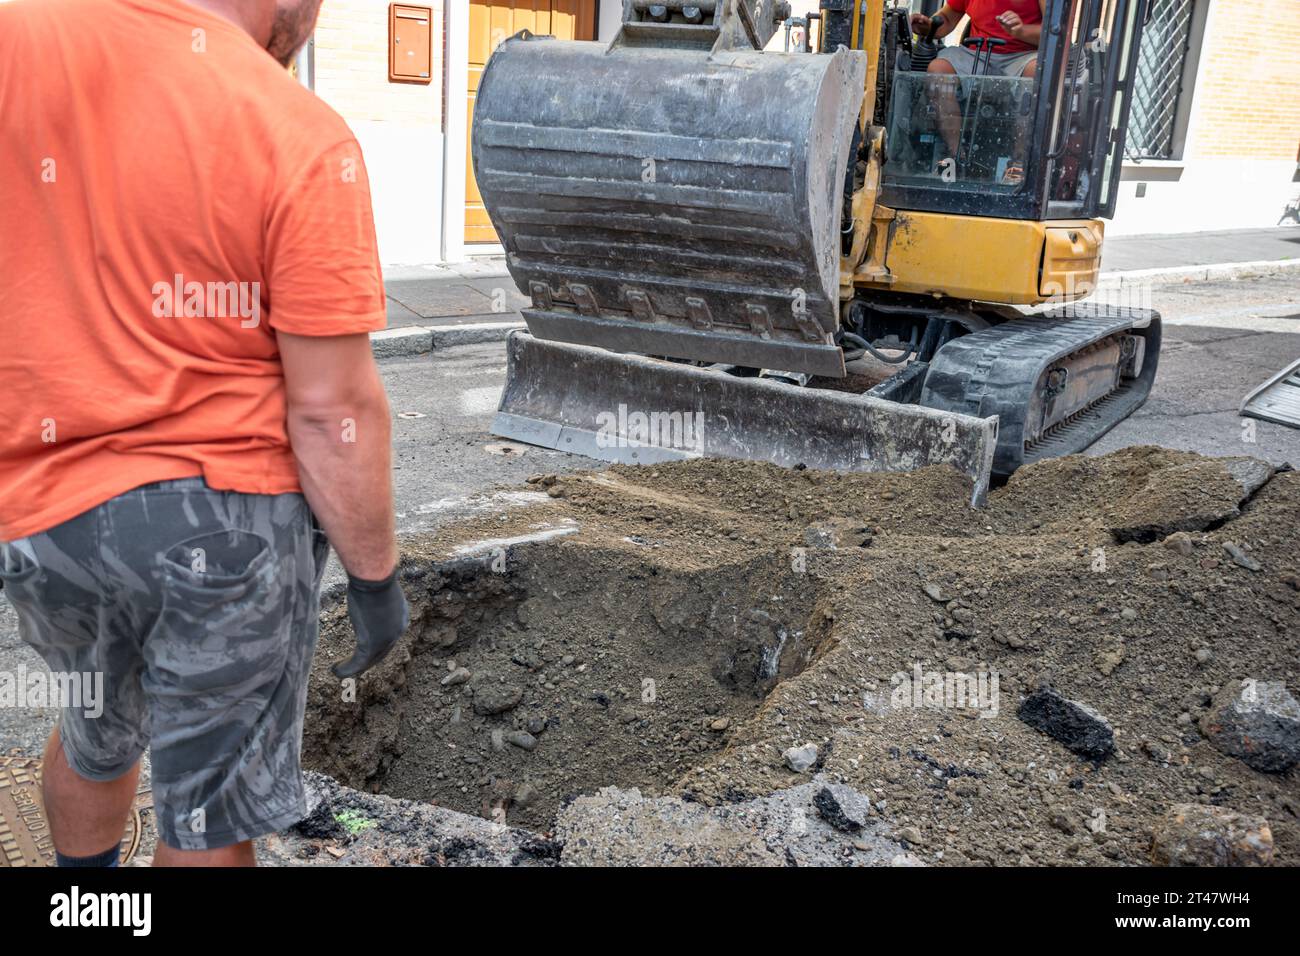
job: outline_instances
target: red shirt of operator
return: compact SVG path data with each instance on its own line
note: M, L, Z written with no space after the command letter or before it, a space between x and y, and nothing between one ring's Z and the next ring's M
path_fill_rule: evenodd
M1003 40L1004 44L995 48L998 55L1023 53L1036 50L1039 44L1045 0L948 0L936 14L944 20L935 31L935 37L942 37L954 30L964 15L971 19L970 37L993 37ZM930 15L916 13L911 16L912 30L922 36L930 35Z
M997 53L1004 54L1027 52L1037 49L1042 16L1041 0L946 0L946 6L959 15L964 14L970 17L971 23L970 37L988 36L1005 40L1004 45L995 48Z

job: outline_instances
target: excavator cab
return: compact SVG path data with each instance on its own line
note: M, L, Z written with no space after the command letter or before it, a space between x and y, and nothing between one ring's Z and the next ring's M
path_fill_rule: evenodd
M1004 77L987 68L997 47L964 35L960 42L974 53L976 73L955 79L925 72L930 58L914 56L909 45L894 60L893 82L875 108L886 131L887 159L884 168L884 203L893 208L1031 220L1086 219L1112 216L1125 128L1116 119L1127 116L1131 91L1131 68L1141 21L1147 14L1147 0L1075 0L1048 3L1034 77ZM941 126L941 103L953 94L959 102L957 143L946 143Z
M507 386L492 430L502 436L610 460L643 463L705 454L845 470L904 470L943 462L969 475L977 503L992 479L1037 458L1083 448L1143 401L1155 372L1160 320L1151 313L1079 306L1098 276L1104 217L1112 212L1136 52L1149 0L1048 0L1035 78L961 77L959 137L939 122L933 78L923 70L926 43L910 34L907 7L878 0L821 0L817 48L778 53L766 49L791 14L786 0L624 0L624 20L612 43L566 42L522 33L498 46L480 81L472 133L475 175L516 284L532 299L523 314L529 328L509 340ZM655 416L703 421L686 447L654 426ZM1021 311L1053 300L1065 308L1032 316Z

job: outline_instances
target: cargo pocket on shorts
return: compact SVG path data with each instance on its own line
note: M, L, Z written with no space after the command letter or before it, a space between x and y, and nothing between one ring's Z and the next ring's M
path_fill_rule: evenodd
M30 546L25 540L0 543L0 582L7 589L31 582L39 573L41 569L37 562L28 552Z
M15 608L31 606L36 599L44 574L42 568L30 553L31 546L27 538L20 541L0 543L0 590Z
M158 621L144 645L152 680L175 693L210 693L243 697L279 681L288 651L290 628L287 602L291 594L270 542L255 532L232 530L197 536L173 546L162 555L162 607Z
M320 586L328 563L331 545L326 534L313 517L311 524L311 536L313 567L313 594L318 595Z

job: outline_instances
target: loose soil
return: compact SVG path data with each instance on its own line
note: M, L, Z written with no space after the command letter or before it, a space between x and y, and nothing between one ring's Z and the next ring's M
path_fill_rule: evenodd
M1096 458L1073 456L1024 468L975 512L965 480L947 468L889 475L841 475L716 459L534 478L545 501L403 542L404 576L414 615L409 639L351 693L327 672L348 653L352 636L341 604L325 612L309 702L305 762L355 788L434 804L545 832L566 800L611 784L717 804L763 795L806 781L782 760L787 748L814 742L820 771L869 795L882 822L929 863L1145 863L1153 824L1173 804L1200 801L1267 817L1280 864L1300 864L1300 791L1296 773L1264 775L1211 748L1196 726L1218 688L1248 678L1282 681L1300 695L1300 476L1236 459L1208 459L1158 448L1135 448ZM1015 717L1020 698L1044 682L1103 714L1115 728L1116 754L1100 765L1083 760ZM923 672L997 675L996 706L931 706L906 688L918 668ZM1235 562L1223 543L1242 549L1259 571Z

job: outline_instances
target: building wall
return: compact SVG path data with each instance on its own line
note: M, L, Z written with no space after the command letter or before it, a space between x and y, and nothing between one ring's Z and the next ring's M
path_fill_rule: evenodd
M1300 44L1300 5L1294 0L1212 0L1212 21L1202 44L1201 74L1197 81L1198 99L1195 138L1188 151L1193 158L1238 158L1269 161L1295 161L1300 130L1300 72L1295 67Z
M388 80L388 3L384 0L324 0L314 39L315 92L343 116L359 140L370 177L381 258L387 264L432 262L440 259L443 210L443 0L421 3L434 9L430 84L393 83Z
M612 40L622 22L623 8L623 0L598 0L597 39L604 42Z
M1185 146L1180 160L1126 164L1116 215L1108 231L1112 235L1262 227L1276 224L1286 202L1300 192L1296 179L1300 146L1300 72L1295 65L1296 50L1300 50L1300 4L1295 0L1206 0L1209 5L1192 94Z

